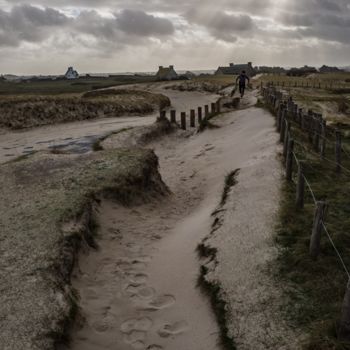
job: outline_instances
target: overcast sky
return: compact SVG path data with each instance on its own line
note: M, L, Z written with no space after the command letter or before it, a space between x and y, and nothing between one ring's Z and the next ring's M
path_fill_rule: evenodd
M212 69L230 62L240 63L252 61L254 65L273 65L296 66L305 64L320 65L324 64L341 65L350 65L350 0L170 0L11 0L0 0L0 73L31 74L62 74L71 64L80 72L103 72L154 71L160 65L174 64L177 69Z

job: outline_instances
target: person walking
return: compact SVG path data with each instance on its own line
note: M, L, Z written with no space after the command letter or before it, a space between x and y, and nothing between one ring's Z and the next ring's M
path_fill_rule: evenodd
M236 82L236 86L238 81L239 85L239 92L241 96L242 99L244 96L246 86L246 82L247 80L249 85L250 80L246 73L247 72L243 70L239 76L237 77Z

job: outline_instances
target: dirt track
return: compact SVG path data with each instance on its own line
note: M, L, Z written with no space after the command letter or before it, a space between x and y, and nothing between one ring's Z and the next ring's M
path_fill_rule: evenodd
M90 151L92 146L95 141L108 134L126 128L152 124L159 114L158 112L147 116L130 116L110 118L104 118L92 120L67 123L49 126L45 126L21 131L0 131L0 164L20 156L29 154L35 151L47 149L56 149L72 151L78 153L84 153ZM155 92L159 92L170 97L172 102L172 108L179 110L184 111L216 101L217 96L212 94L204 94L196 92L182 92L162 89L163 84L153 84L152 88ZM137 87L141 87L138 85L132 85L127 88Z
M73 350L120 349L176 350L181 349L205 350L219 349L219 330L207 297L196 287L201 263L209 268L208 280L218 282L222 288L222 295L227 304L229 335L234 337L239 349L298 349L299 337L282 321L278 308L281 304L278 288L266 273L266 268L275 256L276 250L272 247L273 219L277 206L279 171L277 138L273 126L274 121L268 113L254 107L257 98L250 92L242 102L243 110L220 115L214 122L220 128L208 130L201 134L178 132L148 146L154 149L160 161L160 173L173 194L160 200L128 208L104 199L99 209L100 230L98 239L99 249L83 255L75 272L73 284L81 295L80 304L85 321L73 331L73 341L69 348ZM10 133L2 135L1 163L16 155L6 156L9 147L17 155L53 145L79 152L89 151L94 140L110 132L132 125L147 125L154 121L156 115L144 118L108 119L30 130L20 134ZM224 225L211 236L212 214L218 207L226 174L237 168L241 169L237 185L232 189L220 218ZM215 100L215 95L167 90L176 109L187 111ZM216 261L198 261L195 249L205 238L208 245L217 249ZM109 149L120 146L117 135L107 139L102 145Z
M240 349L297 349L298 338L283 322L276 307L263 307L266 303L280 305L281 301L277 287L268 275L262 272L275 256L275 250L271 247L273 231L272 223L277 206L278 186L280 178L279 171L277 138L273 128L273 120L269 114L259 109L251 108L221 116L214 122L222 127L185 139L174 134L153 145L160 160L162 178L174 194L160 203L155 202L138 207L126 209L107 201L103 202L99 220L101 224L101 249L83 257L76 275L75 285L82 295L81 303L86 322L83 328L75 330L71 350L103 349L188 349L199 350L220 349L218 329L206 298L196 286L200 267L195 250L198 244L210 234L212 221L211 214L219 203L225 175L234 169L241 168L238 185L232 192L227 203L222 234L216 234L210 242L218 251L218 264L208 263L212 274L207 278L217 280L223 288L223 293L229 312L228 326ZM254 102L254 96L247 96L246 105ZM113 147L113 139L105 142L108 147ZM265 209L260 213L261 205Z

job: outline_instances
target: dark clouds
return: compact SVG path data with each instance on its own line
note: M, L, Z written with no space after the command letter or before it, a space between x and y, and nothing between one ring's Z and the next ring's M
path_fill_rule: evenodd
M188 52L202 52L208 47L215 47L223 52L217 57L216 52L199 57L204 62L208 59L223 61L255 60L269 56L273 64L284 64L273 60L286 56L286 60L296 59L289 52L298 52L298 59L309 58L313 53L315 60L321 59L318 54L331 59L347 61L344 52L350 53L350 0L177 0L73 0L0 0L0 46L3 53L5 49L25 56L29 52L34 58L37 53L54 51L57 58L64 57L67 51L74 52L75 57L94 57L113 60L117 58L127 66L142 52L145 61L152 62L154 53L169 60L171 65L173 59L188 61Z
M174 33L174 26L169 20L151 15L139 10L124 10L115 13L111 13L111 17L104 17L94 10L86 10L80 11L79 15L75 17L71 17L58 10L51 8L40 8L29 5L19 5L14 7L9 11L0 10L0 46L17 46L22 42L29 42L33 43L40 42L53 35L64 32L67 34L75 36L80 35L91 35L98 39L114 41L118 40L122 43L134 43L138 42L138 37L161 37L168 36Z
M118 28L124 32L130 34L138 35L139 36L170 35L174 33L174 28L173 24L169 20L162 18L158 18L152 15L146 13L139 10L124 10L116 15L116 20Z
M58 27L66 24L70 21L65 15L54 9L49 9L47 8L43 10L28 5L14 6L8 13L0 9L0 45L17 46L22 41L35 42L39 42L47 37L49 28Z

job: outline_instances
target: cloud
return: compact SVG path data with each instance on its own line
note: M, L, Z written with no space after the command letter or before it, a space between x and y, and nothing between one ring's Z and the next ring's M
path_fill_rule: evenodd
M69 62L74 60L85 67L91 64L91 70L112 67L117 63L121 70L132 69L132 65L136 66L136 70L149 70L160 64L180 64L189 68L195 63L202 67L220 64L224 62L257 61L264 60L263 64L290 64L290 60L301 61L311 64L320 60L331 63L332 59L346 63L350 52L349 42L350 32L350 7L349 0L216 0L98 0L5 0L0 0L0 57L6 51L13 59L6 59L8 67L12 67L16 63L20 68L26 64L31 67L41 67L46 58L48 68L54 55L56 62ZM42 57L41 65L36 64L36 58ZM5 67L3 59L0 66Z
M101 40L115 42L116 40L120 43L139 43L138 37L148 38L168 36L174 33L174 27L171 21L167 19L154 16L139 10L123 10L113 14L107 18L102 16L95 10L82 10L77 17L68 17L62 12L52 8L40 8L29 5L19 5L14 7L8 12L0 10L0 46L18 46L22 42L39 43L50 37L62 34L63 32L76 38L82 35L89 35Z
M193 9L185 13L185 18L190 22L205 27L215 38L229 42L233 42L237 40L237 36L242 36L248 33L251 33L255 27L254 23L251 17L245 14L228 14L224 12L209 12L201 10Z
M162 18L156 17L139 10L124 10L116 15L116 20L118 28L125 33L130 34L141 36L154 36L170 35L174 33L174 28L173 24L169 20Z
M21 41L38 42L49 36L49 28L58 27L64 25L69 22L69 18L55 9L45 8L47 9L39 9L39 8L27 5L20 5L14 7L8 12L0 10L0 45L7 46L17 46Z

